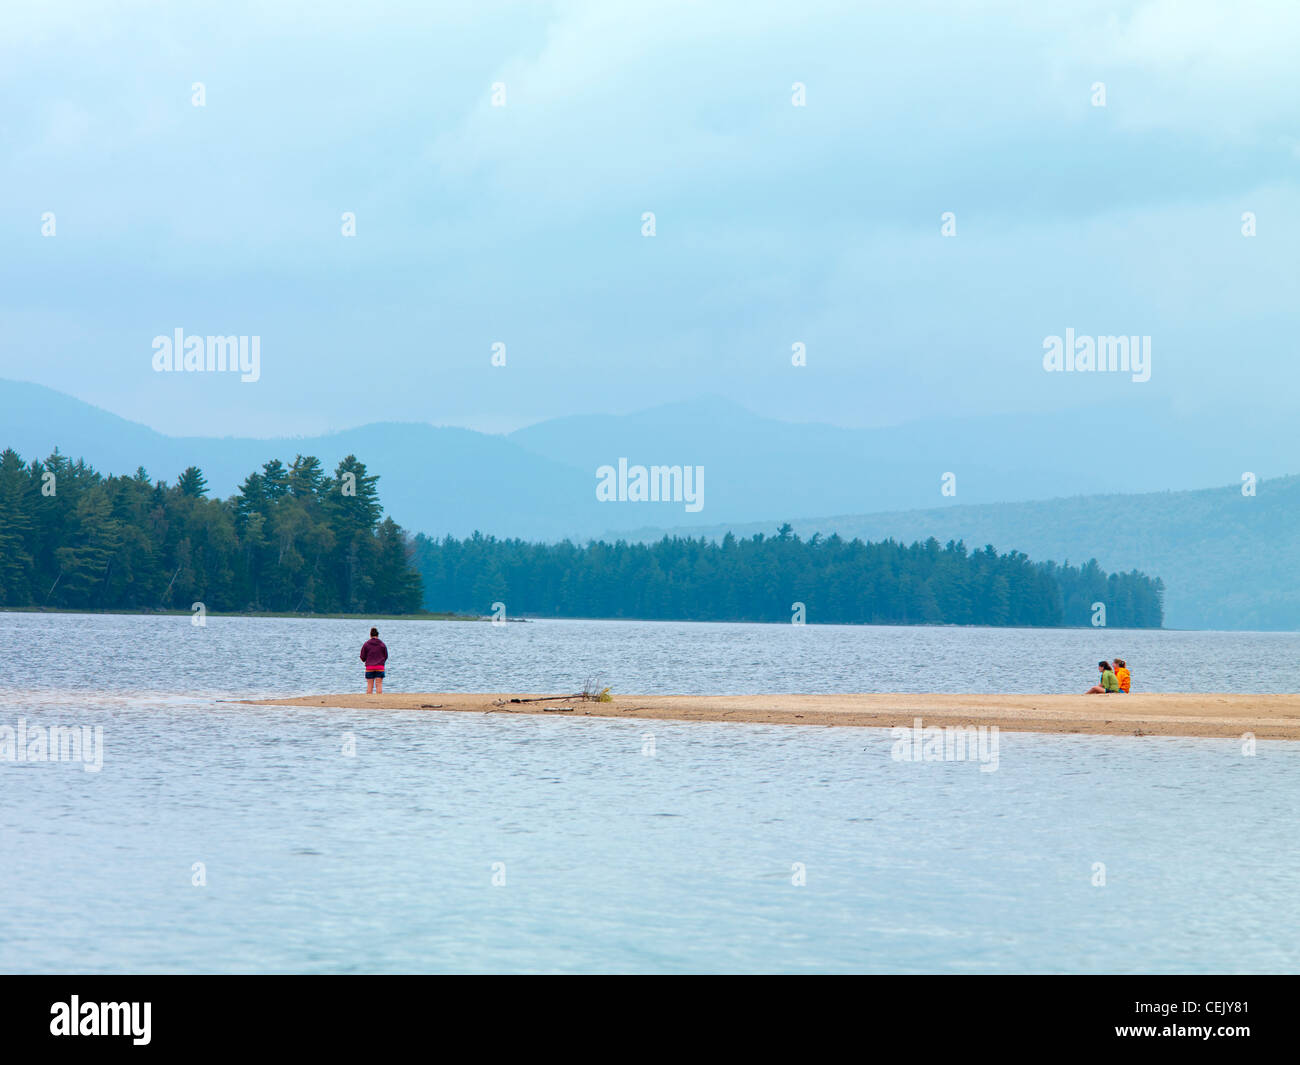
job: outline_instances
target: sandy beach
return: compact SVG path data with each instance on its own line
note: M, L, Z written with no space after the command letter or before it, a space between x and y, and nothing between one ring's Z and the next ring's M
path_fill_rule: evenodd
M918 716L927 726L994 725L1006 731L1124 735L1239 737L1248 732L1258 738L1300 740L1300 694L1134 694L1125 696L942 694L912 694L624 695L603 703L570 696L535 693L397 693L369 696L357 693L245 701L253 705L321 706L352 709L504 713L610 717L628 719L757 723L812 726L883 727L910 726Z

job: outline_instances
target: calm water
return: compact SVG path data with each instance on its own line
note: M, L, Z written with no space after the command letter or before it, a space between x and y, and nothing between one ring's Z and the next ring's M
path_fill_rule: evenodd
M997 772L981 772L977 762L894 762L887 731L242 707L229 698L351 689L360 677L354 658L368 626L352 622L209 618L202 629L183 618L0 614L0 727L102 726L102 765L0 762L0 971L574 971L924 971L1295 971L1300 968L1300 863L1292 837L1300 803L1300 743L1264 742L1247 758L1236 741L1001 735ZM592 675L622 692L1079 690L1094 678L1088 663L1117 654L1129 659L1139 688L1300 691L1300 635L868 628L570 622L508 625L388 622L380 626L393 654L389 690L573 690ZM1096 863L1104 863L1106 886L1093 886Z

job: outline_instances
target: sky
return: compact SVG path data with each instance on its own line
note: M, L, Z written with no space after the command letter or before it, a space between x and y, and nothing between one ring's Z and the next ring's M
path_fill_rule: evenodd
M49 385L169 434L279 436L400 419L502 432L557 415L626 412L716 394L770 417L856 426L1093 406L1134 418L1161 403L1195 417L1240 418L1293 405L1299 383L1300 4L1125 2L983 3L694 2L426 3L312 1L203 4L7 0L0 28L0 376ZM1151 377L1044 371L1044 338L1074 334L1150 336ZM154 337L185 334L259 337L259 377L155 371Z

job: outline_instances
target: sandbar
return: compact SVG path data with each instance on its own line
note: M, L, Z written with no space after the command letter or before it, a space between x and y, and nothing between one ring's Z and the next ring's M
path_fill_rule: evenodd
M362 710L426 710L440 712L542 714L557 717L601 717L625 719L881 728L912 726L918 717L927 726L995 726L1007 731L1152 736L1241 737L1248 732L1258 739L1300 740L1300 694L1186 693L1136 693L1127 695L929 694L906 693L715 695L618 695L608 702L544 693L357 693L303 696L244 701L253 705L304 706Z

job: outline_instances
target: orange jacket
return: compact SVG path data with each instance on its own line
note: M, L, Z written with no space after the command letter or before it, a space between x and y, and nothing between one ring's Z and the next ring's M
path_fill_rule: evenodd
M1130 692L1131 676L1130 671L1125 667L1121 667L1114 671L1121 688L1126 693Z

